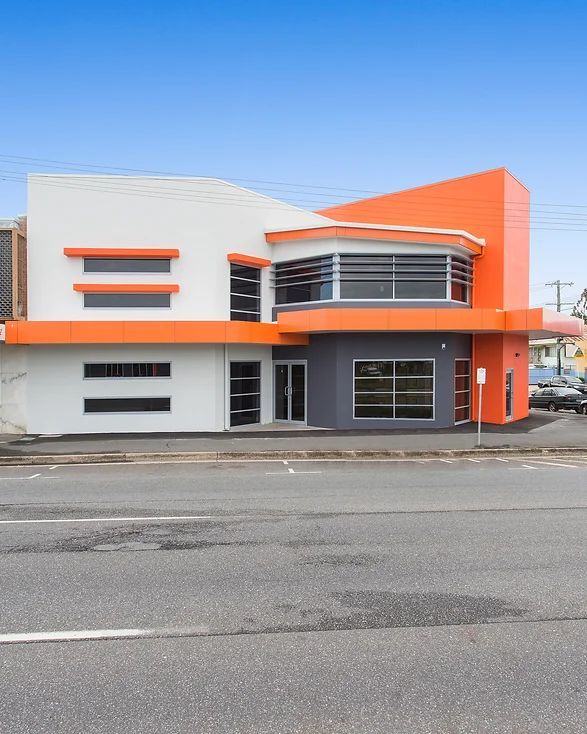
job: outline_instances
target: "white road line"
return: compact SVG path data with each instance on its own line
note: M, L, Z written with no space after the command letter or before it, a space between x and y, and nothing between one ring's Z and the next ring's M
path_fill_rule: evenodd
M211 519L215 517L221 518L222 516L196 516L191 515L187 516L175 516L119 517L93 518L66 518L44 519L10 520L0 520L0 524L4 525L19 524L67 523L89 523L112 522L129 522L152 521L198 520Z
M54 466L50 466L49 469L49 470L53 470L57 468L59 466L57 465L52 465Z
M440 462L451 464L453 463L453 461L445 459L439 459Z
M536 469L536 467L525 464L522 464L522 467L528 469Z
M509 463L508 460L500 458L495 457L495 460L505 463Z
M37 478L41 476L40 472L29 477L26 478L31 480Z
M284 460L283 463L284 465L288 465L289 462L286 460Z
M467 461L473 462L476 463L481 463L481 461L477 459L468 458Z
M295 473L293 468L289 467L288 470L288 472L293 474L294 473Z
M94 640L114 638L132 638L143 637L150 634L150 630L134 629L107 629L103 630L80 630L64 631L21 633L10 633L0 634L0 644L11 644L40 642L63 641L86 640Z
M543 465L560 467L569 468L579 468L574 465L573 465L562 463L544 461L540 461L536 460L537 461L533 461L533 463Z

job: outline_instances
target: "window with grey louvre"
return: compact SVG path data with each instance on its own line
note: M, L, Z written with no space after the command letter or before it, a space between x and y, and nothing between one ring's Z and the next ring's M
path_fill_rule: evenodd
M328 300L451 300L470 304L473 279L473 266L470 258L455 255L383 254L379 253L349 254L344 253L279 263L273 267L273 280L276 305Z
M261 272L258 268L231 263L230 272L230 319L236 321L245 321L260 322L261 318Z
M13 307L13 265L12 242L12 230L0 230L0 318L12 319L14 310Z

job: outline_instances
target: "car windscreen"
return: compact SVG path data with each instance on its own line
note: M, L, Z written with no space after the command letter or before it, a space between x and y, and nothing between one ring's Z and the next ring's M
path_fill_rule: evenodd
M571 388L557 388L557 393L560 395L581 395L581 394L578 390Z

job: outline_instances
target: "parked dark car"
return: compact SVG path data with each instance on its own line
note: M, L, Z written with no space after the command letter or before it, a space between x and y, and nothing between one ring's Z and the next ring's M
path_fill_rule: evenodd
M550 387L558 387L573 388L587 395L587 384L576 377L560 375L547 379L549 380L542 380L537 383L539 388Z
M582 408L581 405L584 401L584 394L572 388L552 387L546 387L538 390L530 396L529 401L530 408L543 408L553 412L560 410L574 410L579 414Z

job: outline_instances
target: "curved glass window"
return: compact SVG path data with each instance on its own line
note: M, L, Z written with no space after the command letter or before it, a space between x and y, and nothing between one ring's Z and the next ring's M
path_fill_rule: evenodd
M450 255L415 255L341 254L277 264L274 268L275 303L280 304L327 300L450 300L469 304L473 277L472 261L465 257Z

